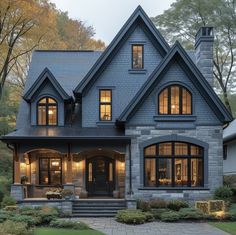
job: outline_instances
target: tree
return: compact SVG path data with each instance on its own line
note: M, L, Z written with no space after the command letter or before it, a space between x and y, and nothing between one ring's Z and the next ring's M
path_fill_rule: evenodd
M178 0L171 5L170 9L166 10L163 14L152 18L153 22L160 30L170 43L173 43L177 38L183 44L186 49L192 49L193 47L196 33L201 26L214 26L215 41L214 46L214 69L215 85L216 90L222 94L224 102L229 111L232 113L228 96L230 92L234 90L235 84L234 86L236 70L235 64L236 44L236 0Z

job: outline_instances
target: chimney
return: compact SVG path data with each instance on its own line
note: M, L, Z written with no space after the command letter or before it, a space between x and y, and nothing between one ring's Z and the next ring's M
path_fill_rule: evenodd
M195 51L196 63L203 75L211 86L213 86L213 48L214 38L213 31L213 27L201 27L198 31L195 37Z

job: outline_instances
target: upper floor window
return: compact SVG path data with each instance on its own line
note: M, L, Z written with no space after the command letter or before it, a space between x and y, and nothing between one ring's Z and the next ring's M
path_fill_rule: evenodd
M53 126L57 125L57 114L58 110L57 103L53 98L47 97L43 97L45 98L40 99L37 105L37 124L40 125L46 125Z
M159 97L159 111L158 109L159 114L164 115L162 114L175 115L188 115L192 114L192 97L190 92L185 88L181 86L177 85L173 85L169 86L160 92Z
M144 46L140 44L133 44L132 47L132 69L143 69L144 67L143 58Z
M110 90L100 90L99 93L99 115L100 121L111 121L112 117L112 91Z

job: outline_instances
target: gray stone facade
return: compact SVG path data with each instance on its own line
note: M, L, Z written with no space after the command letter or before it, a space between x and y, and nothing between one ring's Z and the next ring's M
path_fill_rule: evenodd
M197 126L196 129L188 130L159 130L154 127L148 126L138 126L126 129L126 135L132 136L131 147L132 171L132 198L162 198L166 199L179 198L190 201L209 198L215 189L216 188L222 185L222 167L223 163L222 150L222 126ZM171 141L175 139L179 141L186 141L204 146L204 187L196 189L181 189L176 188L164 189L158 188L150 190L150 189L144 187L143 180L144 171L143 166L143 147L148 146L144 143L151 143L152 140L159 141L167 140ZM129 179L126 177L126 184L129 185ZM126 166L129 162L127 159ZM128 175L128 168L127 173Z

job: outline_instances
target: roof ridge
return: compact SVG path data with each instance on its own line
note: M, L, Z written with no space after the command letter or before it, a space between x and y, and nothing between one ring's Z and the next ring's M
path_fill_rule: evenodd
M52 49L47 50L45 49L37 49L33 51L36 52L103 52L102 50L98 51L100 50L72 50L58 49L54 49L56 50Z

